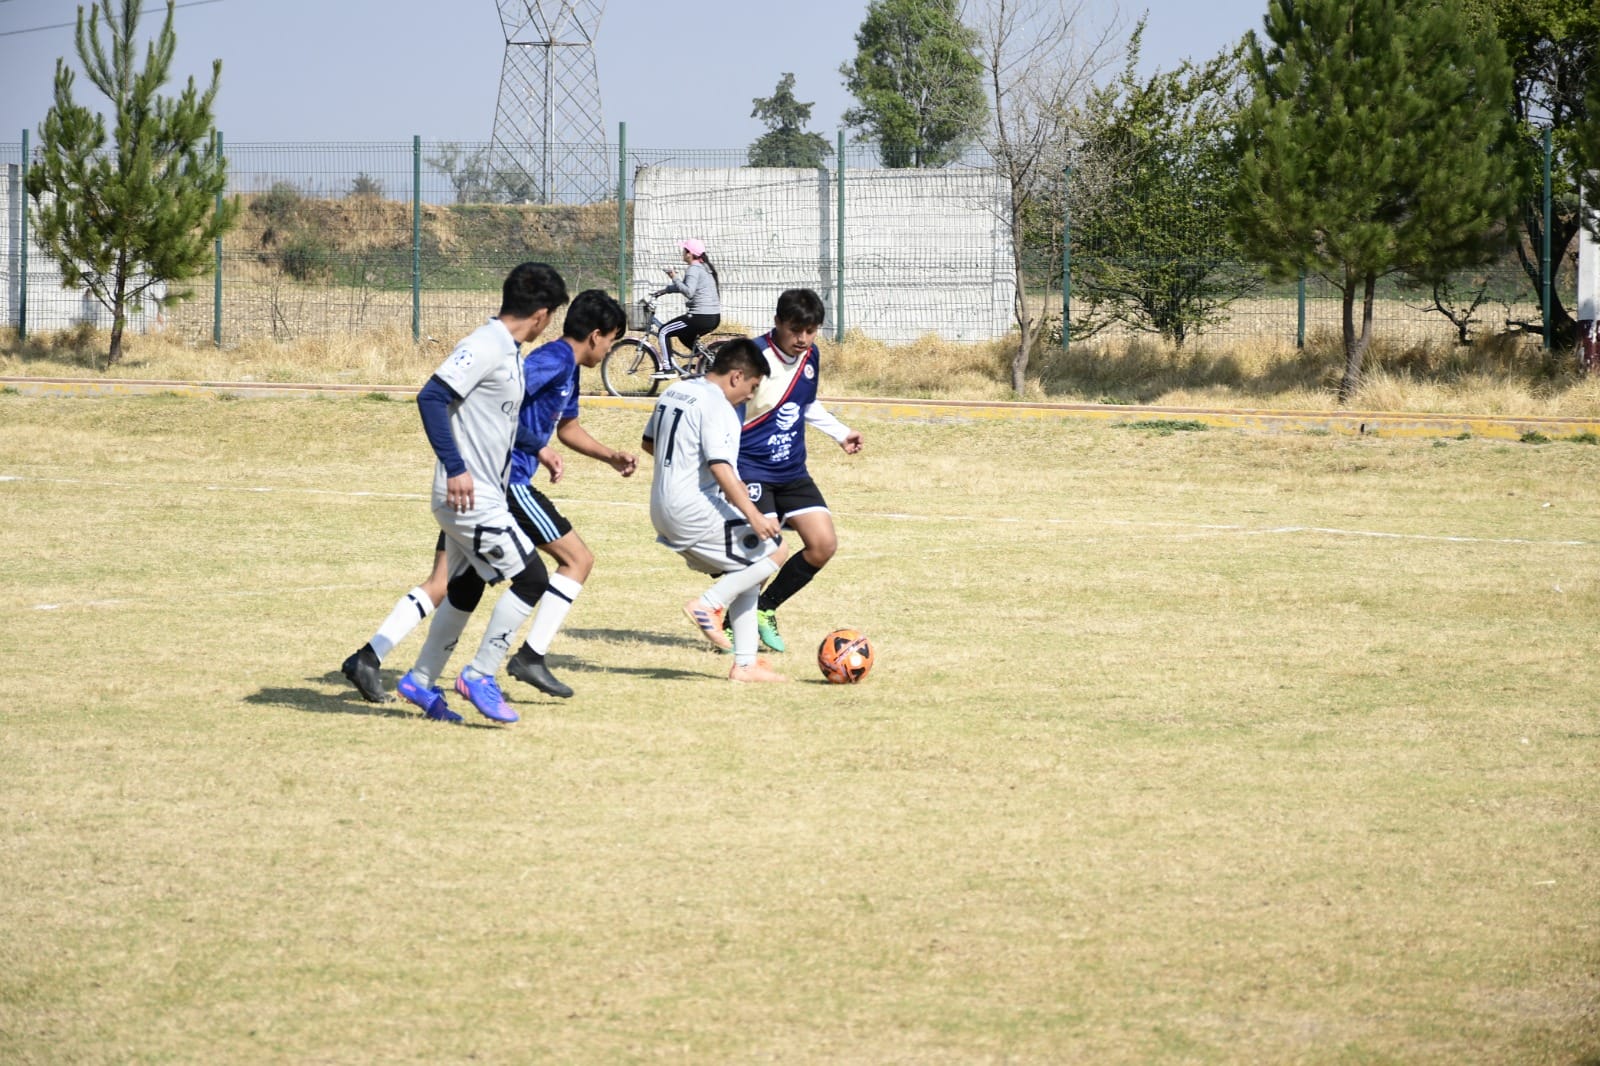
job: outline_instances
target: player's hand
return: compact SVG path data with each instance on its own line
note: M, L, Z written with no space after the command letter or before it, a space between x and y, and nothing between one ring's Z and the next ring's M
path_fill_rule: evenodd
M550 472L550 480L552 484L560 481L564 471L564 461L559 453L547 446L537 453L540 464Z
M863 446L863 438L859 431L851 430L840 443L843 450L848 454L855 454L861 451Z
M762 513L758 515L756 519L751 522L752 528L761 539L772 539L781 535L781 524L775 515Z
M674 268L663 268L666 275L670 278L675 278L676 272Z
M456 513L466 513L474 508L475 496L475 486L470 472L465 472L447 479L447 504Z
M614 453L608 462L622 477L628 477L635 473L637 466L637 457L629 453L619 451Z

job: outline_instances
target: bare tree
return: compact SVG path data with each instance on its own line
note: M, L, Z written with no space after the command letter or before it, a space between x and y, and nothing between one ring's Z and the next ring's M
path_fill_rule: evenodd
M992 112L984 143L1006 185L1003 222L1011 233L1015 282L1014 313L1019 330L1018 346L1011 362L1011 386L1018 395L1023 394L1030 355L1043 319L1029 305L1026 253L1028 225L1042 204L1058 202L1080 110L1097 76L1120 55L1121 18L1115 14L1099 28L1088 25L1086 0L969 0L962 17L977 33Z

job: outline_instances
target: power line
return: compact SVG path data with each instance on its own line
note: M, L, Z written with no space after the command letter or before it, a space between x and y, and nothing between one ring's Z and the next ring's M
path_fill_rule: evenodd
M76 28L76 21L69 23L55 24L15 30L0 31L0 37L5 37L45 31L62 28ZM223 2L221 0L186 0L186 2L174 4L174 8L183 8ZM164 5L142 9L141 14L149 14L166 10ZM12 0L0 0L1 4Z

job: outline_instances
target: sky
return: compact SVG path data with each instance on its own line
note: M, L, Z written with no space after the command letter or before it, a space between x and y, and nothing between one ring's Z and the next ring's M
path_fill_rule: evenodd
M188 76L208 84L212 59L223 60L216 124L229 143L330 142L488 141L493 129L505 42L496 2L461 0L177 0L175 77L165 91L177 93ZM795 73L797 99L814 104L810 128L832 140L851 101L838 70L851 56L868 0L812 0L796 6L771 0L687 0L677 3L612 0L605 4L594 45L607 140L615 140L618 121L626 122L629 146L742 149L765 131L750 114L753 99L770 96L783 72ZM77 103L104 111L104 100L83 75L72 41L77 4L64 0L0 0L0 142L16 143L26 127L32 141L52 100L55 59L64 55L78 75L74 93ZM1267 0L1150 0L1120 9L1124 25L1148 12L1141 70L1171 69L1186 58L1207 59L1261 23ZM1085 14L1099 23L1118 15L1113 3L1084 0ZM158 29L164 7L150 6L140 29ZM559 0L542 0L551 11Z

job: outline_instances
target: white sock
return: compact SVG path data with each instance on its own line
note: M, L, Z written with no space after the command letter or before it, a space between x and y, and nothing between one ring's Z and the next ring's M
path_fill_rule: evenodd
M369 643L380 662L387 656L394 646L404 639L419 623L433 612L434 605L421 586L411 590L398 601Z
M444 667L454 649L470 617L470 613L457 608L446 599L435 611L421 650L411 672L424 687L431 686Z
M724 607L732 604L740 595L749 590L758 588L766 579L777 572L777 565L770 556L760 560L741 570L730 572L724 575L702 594L701 600L713 607Z
M527 643L536 652L542 655L546 653L583 587L581 583L558 573L550 575L548 589L540 599L535 616L527 637Z
M735 664L739 666L750 666L756 662L758 649L758 629L756 613L756 606L759 596L759 588L752 588L740 594L734 599L729 608L729 616L732 628Z
M486 631L470 668L485 677L494 677L504 662L516 633L532 613L534 608L508 587L495 603Z

